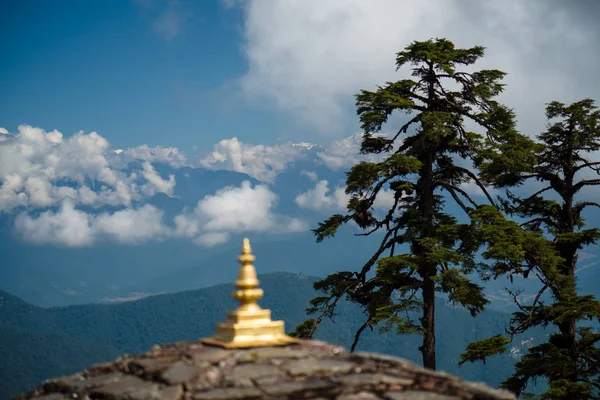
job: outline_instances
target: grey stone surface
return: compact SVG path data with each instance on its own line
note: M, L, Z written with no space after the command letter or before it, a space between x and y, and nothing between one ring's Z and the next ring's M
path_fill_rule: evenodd
M516 400L512 394L475 383L466 382L449 374L428 370L401 359L372 353L347 353L339 347L316 341L302 341L296 345L235 350L226 350L193 342L155 346L148 352L134 356L126 355L112 362L93 366L78 374L45 382L38 389L16 398L20 400L30 399L45 400L84 399L136 400L149 399L182 400L261 399L282 400L291 399L336 400Z
M84 390L90 389L94 387L101 386L118 380L125 376L119 372L110 373L93 377L90 377L86 379L82 377L80 380L74 380L68 383L68 385L74 392L78 392Z
M256 388L221 388L195 394L192 398L199 400L220 400L255 399L259 399L263 396L263 392Z
M100 398L125 399L138 400L156 398L158 394L159 386L158 384L150 381L143 380L134 376L126 376L122 378L106 384L102 386L91 389L88 397L95 398Z
M314 375L319 373L324 374L324 373L333 374L349 372L356 367L356 364L347 361L326 359L309 358L305 359L290 361L282 365L283 370L284 369L292 375Z
M463 398L456 396L449 396L419 391L414 391L410 391L398 392L392 392L388 393L383 397L387 400L460 400Z
M309 392L313 393L316 392L328 392L335 388L335 385L331 382L327 380L322 380L314 379L312 380L305 380L280 383L269 386L263 386L262 389L267 395L272 397L283 396L294 396L304 392L304 393Z
M166 383L171 385L176 384L180 384L191 380L196 376L200 375L201 371L199 367L187 363L183 361L178 361L167 369L161 376Z
M381 373L356 373L344 376L340 381L345 385L353 387L374 386L383 384L388 385L396 385L406 387L412 385L415 380L403 377L397 377L391 376Z
M241 364L243 365L236 366L228 377L229 380L236 381L245 379L254 380L267 377L273 377L277 378L282 377L286 374L276 366L271 364L261 364L257 365L253 364Z
M188 352L192 359L196 365L217 364L222 361L232 356L231 352L223 349L211 348L207 349L202 347L201 350L193 352L192 351Z
M337 397L336 400L380 400L382 399L378 396L372 393L368 392L360 392L358 393L344 395Z
M53 394L44 395L37 397L35 397L35 400L64 400L69 398L63 395L64 394L56 393L51 393Z

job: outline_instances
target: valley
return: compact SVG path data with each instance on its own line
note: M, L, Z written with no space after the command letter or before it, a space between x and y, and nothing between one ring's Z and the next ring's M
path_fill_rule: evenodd
M131 354L145 351L155 344L194 340L213 335L216 322L223 321L226 313L237 305L231 297L232 284L224 284L207 288L153 296L119 304L99 304L77 305L44 309L27 303L17 297L4 292L0 293L2 304L0 308L0 335L3 339L0 349L0 358L5 361L0 369L0 399L34 387L43 379L74 373L92 364L111 360L123 352ZM466 364L459 368L456 361L468 342L483 338L502 330L510 317L506 314L488 310L474 319L465 311L451 306L439 299L438 325L439 329L438 351L441 369L472 381L483 381L491 385L498 385L510 372L515 360L508 354L492 358L484 365ZM291 330L306 318L305 309L310 299L316 295L312 286L316 278L287 272L260 275L261 286L266 292L260 306L271 309L274 319L285 319L287 332ZM420 357L417 349L419 341L418 336L398 336L393 332L381 335L366 330L356 350L391 354L419 362ZM349 304L343 304L334 320L328 321L319 328L316 338L349 348L356 329L364 322L362 312ZM514 340L515 352L521 347L521 337Z

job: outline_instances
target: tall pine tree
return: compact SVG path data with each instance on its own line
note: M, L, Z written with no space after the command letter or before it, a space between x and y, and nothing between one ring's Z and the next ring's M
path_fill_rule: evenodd
M600 335L581 321L600 319L600 303L594 296L578 294L576 276L578 253L585 246L597 243L600 233L597 228L584 229L583 211L589 207L600 207L598 202L580 199L588 187L600 185L600 161L594 161L589 157L600 149L600 112L590 98L568 105L556 102L547 104L546 115L550 122L547 131L539 135L534 154L536 160L526 169L514 168L504 153L515 151L513 142L506 140L500 148L492 143L482 168L486 180L492 182L498 187L519 186L535 180L541 188L529 196L518 196L507 190L507 197L502 203L506 211L525 220L522 226L530 232L542 233L548 237L556 254L560 257L558 263L546 263L526 255L524 268L499 269L497 273L513 275L535 275L539 279L541 288L530 304L521 304L518 296L513 296L520 310L513 315L508 332L511 338L535 326L554 326L547 342L530 348L517 364L515 372L502 386L518 394L523 394L529 382L539 377L548 379L549 388L539 399L581 399L600 398ZM488 355L503 352L510 340L500 335L470 345L461 362L483 359ZM550 298L543 298L546 291Z
M412 64L412 78L389 83L373 92L364 90L356 96L358 113L364 132L361 153L382 155L382 162L360 162L347 173L346 193L351 195L346 214L336 214L320 224L314 231L318 242L333 236L341 225L353 221L368 235L382 231L383 238L376 251L360 270L335 273L316 283L315 288L325 294L312 300L308 311L319 316L297 327L295 334L302 337L311 337L324 317L332 317L339 299L345 298L362 306L367 315L365 323L357 330L353 351L364 329L379 326L384 332L393 328L400 334L419 333L423 335L423 343L420 349L425 367L436 369L435 342L435 297L437 290L446 293L450 300L468 309L474 317L487 303L480 286L470 281L467 275L476 270L475 246L462 240L469 237L470 223L459 224L456 218L444 212L446 195L468 214L477 208L477 204L461 186L465 183L474 181L487 196L490 203L495 203L474 173L464 166L477 155L484 136L465 130L464 120L471 120L491 137L514 130L513 113L493 100L505 87L501 82L505 74L497 70L481 70L477 72L456 71L457 66L470 66L485 54L483 46L459 50L446 38L411 43L404 51L397 54L397 69ZM391 137L376 135L394 111L407 114L409 120ZM378 216L373 207L376 198L387 187L394 193L394 204L384 215ZM416 311L423 314L417 323L410 315ZM402 245L408 246L405 253L397 254Z

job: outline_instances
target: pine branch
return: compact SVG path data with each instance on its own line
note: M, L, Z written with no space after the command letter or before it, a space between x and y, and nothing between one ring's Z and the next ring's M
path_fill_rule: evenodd
M395 195L394 204L387 213L385 218L381 221L377 221L376 227L365 233L355 233L354 236L368 236L380 229L384 225L386 225L389 231L389 223L393 218L393 214L397 207L400 200L403 194L396 192ZM370 204L374 203L374 201ZM397 234L397 229L396 232Z
M482 183L476 175L471 171L466 168L455 166L455 168L462 172L466 174L472 179L473 179L479 188L483 191L491 205L492 205L496 208L497 206L492 197L487 190L487 188Z
M392 229L387 232L378 249L375 253L363 267L359 275L363 279L363 283L367 273L368 273L371 268L376 262L384 251L390 248L395 242L391 241L388 241L389 237L400 229L400 226L397 225Z
M539 181L540 180L545 180L549 182L551 187L558 193L563 193L564 187L564 183L562 179L558 175L543 171L538 171L532 174L527 174L521 175L521 179L526 179L535 178Z
M355 283L351 283L338 293L329 297L328 301L325 307L318 317L314 322L306 338L312 338L318 326L322 323L323 319L326 315L331 315L340 299L353 287ZM332 303L328 303L330 299L334 299Z
M546 283L537 293L531 306L531 309L528 318L520 323L517 327L511 329L510 336L509 338L511 342L516 334L521 333L525 331L527 326L531 323L534 314L536 310L536 306L541 296L549 286ZM518 307L522 309L522 307Z
M322 322L324 317L331 314L337 305L337 304L342 297L360 281L364 284L365 282L366 275L385 250L391 247L394 242L388 240L391 234L395 231L397 232L401 227L397 226L393 229L388 231L381 243L379 248L376 252L363 267L360 273L354 273L357 279L356 281L351 283L339 292L331 295L328 299L325 307L315 322L309 334L311 337Z
M584 180L580 181L574 185L573 186L573 191L576 193L585 186L593 186L600 185L600 179L592 179L590 180Z
M369 315L369 317L365 323L359 328L355 334L354 340L351 347L350 352L352 353L354 352L359 340L362 333L366 328L366 327L370 326L371 321L371 317Z
M579 216L582 210L587 207L590 206L592 206L600 208L600 204L599 204L595 202L585 201L586 202L577 203L574 207L574 212L576 213L575 215Z
M548 217L537 217L539 218L534 218L528 221L524 222L519 225L522 227L528 227L532 229L539 229L541 224L541 223L545 223L548 227L556 228L556 223L551 219Z
M592 168L594 171L599 172L600 172L600 168L595 168L593 167L600 166L600 162L587 162L585 163L580 165L574 168L574 170L575 172L588 167Z
M423 115L419 114L413 118L401 127L397 132L392 139L392 142L395 142L399 136L399 135L403 133L407 133L408 128L414 123L419 122L422 116ZM403 144L395 153L398 154L403 153L406 149L407 144Z
M444 188L448 191L459 206L468 214L472 211L472 208L465 205L463 201L459 197L456 193L457 192L461 193L464 196L477 208L477 205L468 195L465 191L461 189L447 183L439 181L437 181L435 186L440 186Z
M518 296L523 293L523 290L518 290L515 292L510 291L508 288L505 288L505 289L513 299L514 302L517 306L522 312L526 312L527 311L525 308L518 299ZM511 278L512 280L512 275Z
M536 199L539 195L547 191L552 189L552 186L548 186L536 192L532 195L522 200L518 199L519 203L523 204L531 202L531 201Z

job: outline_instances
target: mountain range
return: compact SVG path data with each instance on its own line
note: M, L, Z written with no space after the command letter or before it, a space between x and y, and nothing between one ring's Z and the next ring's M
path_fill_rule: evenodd
M229 242L213 247L203 247L191 241L173 238L142 243L121 243L109 240L82 247L70 247L26 242L14 229L17 213L0 213L0 254L3 266L0 270L0 288L21 297L34 304L45 307L94 302L112 302L138 298L151 294L186 290L228 282L237 267L234 260L242 237L247 236L246 232L233 233ZM251 234L252 243L259 258L259 272L288 271L320 276L342 269L357 269L369 258L378 244L377 234L367 237L356 237L357 229L350 227L341 230L335 239L316 244L310 231L274 235L260 230ZM238 187L247 181L256 188L261 182L243 173L230 171L217 171L188 167L176 168L163 164L156 164L155 169L166 179L173 175L176 183L173 194L157 193L145 202L164 212L163 220L170 220L183 210L193 208L199 200L215 194L224 187ZM322 210L301 208L296 200L298 195L314 189L315 183L304 174L311 164L307 160L293 165L279 175L269 189L278 196L273 212L307 221L307 230L336 210L330 204ZM494 308L506 311L512 310L512 304L504 291L507 279L485 283ZM333 185L342 185L344 172L330 170L321 166L317 173ZM586 276L597 276L596 268L584 268L581 282L585 291L596 292L596 288ZM532 294L538 282L523 280L516 283ZM595 256L593 248L583 266L593 266ZM141 168L140 163L131 162L128 167L130 172ZM90 213L98 213L103 210L91 209Z
M0 400L35 387L42 380L74 373L96 363L109 361L124 353L132 354L148 350L152 345L192 340L213 335L216 322L224 320L226 311L234 309L236 305L231 296L232 284L225 284L202 289L153 296L118 304L92 304L42 309L5 292L0 292L0 385ZM485 364L457 366L458 356L469 342L500 332L508 321L509 315L489 310L474 319L465 311L438 300L437 324L439 328L437 349L440 369L474 381L482 381L497 386L510 372L515 359L510 353L492 358ZM263 307L271 309L274 319L284 319L288 332L307 317L304 309L315 293L312 285L317 278L294 273L273 273L258 276L266 296L260 303ZM358 345L357 351L371 351L394 355L418 362L420 358L417 348L421 339L417 336L398 336L393 332L383 335L366 330ZM347 348L351 345L355 331L363 322L364 316L360 310L347 303L342 303L334 320L324 322L318 330L315 338L342 345ZM535 342L535 338L515 338L512 355Z
M72 177L46 182L52 190L52 202L37 208L20 206L0 211L0 331L0 359L8 361L0 364L0 393L17 393L33 386L43 379L80 370L92 363L109 360L122 353L142 352L153 344L210 336L215 325L235 305L229 295L238 267L236 261L242 237L249 236L267 294L263 304L272 309L276 317L285 319L289 330L306 318L305 309L316 294L311 286L317 278L341 270L358 270L377 248L380 234L356 237L357 228L351 224L340 230L335 239L316 244L310 229L333 213L342 212L347 200L344 190L345 171L355 162L359 138L351 137L334 149L303 143L275 149L258 146L243 149L242 154L225 156L219 148L197 165L159 157L159 151L146 148L122 152L103 149L104 169L81 180L79 163L71 172ZM510 353L482 365L455 366L459 356L468 342L502 332L515 307L504 288L523 289L522 297L533 296L538 285L535 279L517 279L512 284L505 278L484 283L491 304L484 314L475 319L440 296L438 317L439 359L441 368L471 380L482 380L495 386L510 373L515 358L546 333L541 331L532 332L530 337L516 338ZM418 361L419 338L365 332L358 349L392 354ZM324 324L316 337L349 346L364 317L358 309L344 303L335 321ZM582 292L600 295L595 283L600 276L595 264L597 248L587 248L580 259L579 286ZM126 193L137 194L127 206L114 202L120 185L128 185ZM117 176L113 191L103 181L101 175ZM30 201L40 201L39 192L29 190ZM448 202L448 213L461 215L461 211ZM82 204L95 196L106 203ZM591 214L588 220L600 220L600 214ZM225 143L239 151L239 143Z

